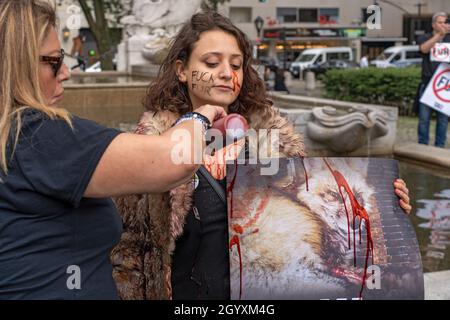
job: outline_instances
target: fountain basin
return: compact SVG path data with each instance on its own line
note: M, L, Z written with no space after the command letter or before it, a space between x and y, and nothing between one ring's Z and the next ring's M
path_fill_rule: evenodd
M287 118L294 124L296 131L303 135L309 156L330 156L334 155L357 156L375 156L392 155L394 151L398 113L398 109L394 107L347 102L325 99L277 94L270 95L276 107L280 108L280 113Z
M72 78L64 84L65 92L61 107L65 108L74 114L78 116L92 120L109 127L119 127L121 123L137 123L144 110L143 103L147 88L152 78L136 76L131 76L127 73L115 72L100 72L98 73L73 73Z

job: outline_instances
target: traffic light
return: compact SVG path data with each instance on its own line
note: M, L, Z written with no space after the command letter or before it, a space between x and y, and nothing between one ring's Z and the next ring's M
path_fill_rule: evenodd
M259 0L260 3L266 3L269 1L267 0Z

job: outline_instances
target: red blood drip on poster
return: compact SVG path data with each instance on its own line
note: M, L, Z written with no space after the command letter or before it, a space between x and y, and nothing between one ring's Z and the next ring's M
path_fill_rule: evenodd
M240 284L239 299L241 299L242 295L243 281L242 272L243 274L242 265L242 258L241 253L240 240L238 236L239 235L235 235L231 238L229 247L230 251L234 245L236 245L238 253L239 258L239 262L240 280Z
M308 176L304 162L304 158L302 155L301 159L304 171L306 183L306 190L308 193L309 189L308 180Z
M268 196L264 196L261 200L257 208L256 212L252 218L244 225L244 228L248 228L250 227L257 221L264 210L269 200L269 198ZM264 191L262 194L266 194Z
M243 236L259 232L259 228L253 228L255 229L246 232L246 229L251 228L257 221L261 215L269 201L269 197L268 197L266 192L263 192L264 195L257 207L254 215L242 226L239 224L234 224L230 227L236 234L232 236L229 245L229 250L232 250L233 246L237 247L239 259L240 283L239 300L242 296L243 286L243 268L241 251L240 242L240 237ZM233 189L235 184L237 173L237 158L235 161L235 172L233 177L227 190L230 195L230 220L233 216Z
M240 288L239 299L241 299L243 283L242 272L243 274L242 267L243 269L240 243L240 239L237 234L232 236L230 240L229 247L230 252L235 244L238 252L239 261L240 281ZM230 197L230 221L233 217L233 190L235 185L237 174L238 166L236 158L235 160L235 171L232 179L227 189ZM233 231L239 234L243 234L244 230L240 225L237 224L232 226Z
M230 219L234 218L233 217L233 191L236 180L238 167L237 163L237 159L235 159L235 170L234 175L227 189L228 194L229 192L230 198Z
M362 294L367 276L368 259L370 254L372 257L372 265L373 263L373 241L371 233L370 223L368 214L364 207L360 205L343 175L337 170L333 170L325 158L324 161L338 184L338 188L344 203L344 207L347 215L347 221L349 217L347 209L345 203L345 199L340 188L344 188L349 198L352 208L353 217L354 253L354 265L356 268L356 259L355 236L355 228L356 230L355 221L357 216L360 220L359 229L360 234L361 232L361 223L363 219L365 223L366 232L367 236L366 242L367 241L365 262L364 273L362 279L362 283L360 292L359 297L362 298Z
M238 236L243 236L246 229L252 226L257 221L261 214L264 210L269 200L269 196L265 196L260 202L255 213L254 217L250 219L246 222L244 226L238 225L240 224L235 224L231 226L232 230L237 234L231 238L229 246L230 251L235 244L237 247L239 259L240 281L240 288L239 299L241 299L243 289L243 269L241 252L240 247L240 237ZM260 231L256 228L246 234L254 234Z
M236 71L233 71L233 92L236 93L238 91L240 91L241 87L239 83L239 79L237 74Z

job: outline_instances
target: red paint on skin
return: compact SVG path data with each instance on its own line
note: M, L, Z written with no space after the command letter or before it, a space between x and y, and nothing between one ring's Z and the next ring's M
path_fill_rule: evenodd
M234 71L232 72L233 76L233 92L235 93L239 91L240 91L241 87L239 83L239 79L237 74L236 71Z
M364 207L360 205L343 175L339 171L331 169L332 168L326 159L323 159L333 176L338 186L338 189L344 203L344 207L347 215L348 226L349 224L349 217L347 209L345 204L345 200L342 193L341 188L344 188L350 201L352 207L353 219L353 227L354 259L354 265L356 268L356 248L355 243L356 233L355 235L356 224L355 226L356 217L359 217L360 221L359 228L360 238L361 236L361 223L363 219L365 221L365 225L367 236L366 240L367 242L365 262L364 273L362 278L362 282L361 289L359 295L360 299L362 298L362 294L366 280L367 276L368 259L370 254L372 257L372 264L374 263L373 248L373 241L371 233L369 217L367 212ZM348 235L350 234L348 229ZM361 244L361 238L360 241Z

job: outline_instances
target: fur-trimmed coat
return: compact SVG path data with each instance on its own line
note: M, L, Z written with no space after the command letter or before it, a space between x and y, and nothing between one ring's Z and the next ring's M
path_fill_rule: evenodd
M113 274L121 299L171 299L171 255L174 251L176 239L182 234L186 216L192 207L194 187L192 183L188 182L175 188L168 192L136 195L114 198L115 202L123 221L123 232L120 243L115 247L111 254L111 259L113 266ZM249 127L256 130L263 129L279 129L280 150L285 156L292 157L305 156L304 146L301 136L295 132L293 126L273 108L270 117L264 121L260 115L256 113L249 117ZM146 111L140 120L136 133L151 135L158 135L169 129L179 116L174 113L165 111L155 114Z

